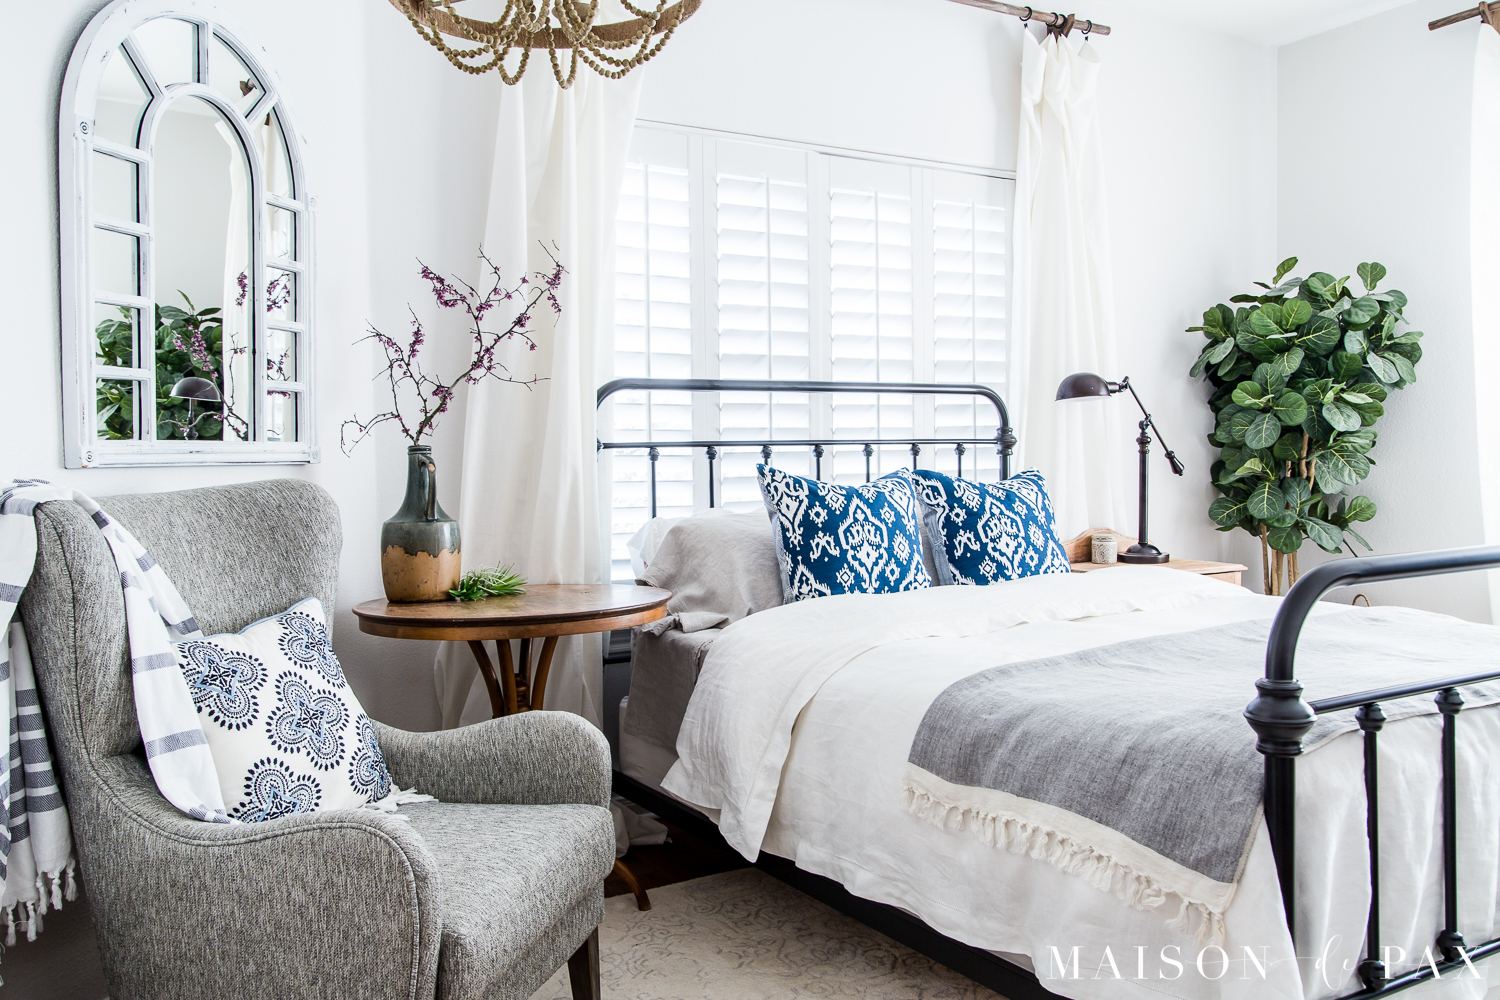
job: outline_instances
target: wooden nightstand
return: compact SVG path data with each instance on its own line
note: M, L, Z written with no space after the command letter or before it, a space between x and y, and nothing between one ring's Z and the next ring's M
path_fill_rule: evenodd
M1107 569L1126 564L1121 563L1101 564L1091 562L1092 535L1108 533L1116 536L1118 549L1122 551L1136 540L1111 529L1091 529L1064 543L1073 572L1085 572ZM1172 558L1169 562L1157 565L1170 569L1195 573L1237 586L1241 585L1243 572L1248 568L1238 563Z

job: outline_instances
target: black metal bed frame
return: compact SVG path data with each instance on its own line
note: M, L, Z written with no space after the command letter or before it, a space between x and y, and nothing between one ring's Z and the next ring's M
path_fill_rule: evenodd
M1500 568L1500 545L1336 560L1310 570L1288 592L1273 621L1268 639L1265 675L1255 682L1257 694L1244 711L1265 761L1264 808L1289 933L1296 945L1296 864L1295 763L1317 715L1353 709L1364 740L1364 774L1371 897L1363 958L1356 969L1364 988L1340 1000L1365 1000L1397 993L1500 952L1500 937L1471 947L1458 926L1459 871L1457 768L1457 721L1464 704L1461 688L1500 679L1500 669L1305 702L1294 669L1296 646L1304 622L1321 596L1343 586ZM1434 942L1439 961L1393 977L1381 961L1378 740L1385 718L1381 704L1434 693L1441 717L1444 926ZM775 447L809 447L819 477L826 447L863 447L866 480L871 480L876 446L907 445L915 465L924 445L953 445L960 476L967 446L985 444L996 448L1002 478L1008 476L1016 438L1004 400L989 386L954 383L883 383L820 381L620 378L598 389L597 407L621 392L854 394L926 396L971 396L993 404L999 422L991 438L837 438L598 441L599 451L644 451L650 466L650 512L657 516L657 465L662 449L703 450L707 463L710 507L715 506L714 471L720 448L757 449L769 464ZM756 865L819 899L1014 1000L1043 1000L1057 996L1044 988L1032 972L992 954L945 937L902 910L853 896L833 881L796 868L791 862L763 854ZM616 791L685 825L716 829L707 818L649 786L616 771Z

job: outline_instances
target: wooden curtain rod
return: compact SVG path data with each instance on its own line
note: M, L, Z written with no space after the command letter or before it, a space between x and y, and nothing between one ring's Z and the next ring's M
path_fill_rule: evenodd
M1500 31L1500 8L1500 4L1482 2L1474 8L1446 16L1432 21L1428 23L1429 30L1436 30L1478 17Z
M1018 17L1025 21L1034 21L1050 28L1056 28L1068 33L1075 28L1085 35L1111 35L1111 28L1107 25L1079 18L1075 15L1037 9L994 0L950 0L964 5Z

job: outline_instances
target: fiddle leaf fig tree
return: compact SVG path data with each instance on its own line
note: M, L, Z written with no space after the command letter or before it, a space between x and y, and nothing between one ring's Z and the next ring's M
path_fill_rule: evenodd
M1189 328L1207 340L1190 374L1209 382L1216 423L1209 440L1220 452L1210 471L1218 496L1208 513L1221 531L1244 530L1261 540L1266 593L1282 594L1298 576L1297 554L1306 538L1328 552L1353 551L1349 538L1370 549L1353 525L1373 519L1377 505L1356 490L1372 469L1376 430L1390 392L1415 382L1423 333L1403 328L1407 297L1397 289L1379 290L1388 269L1376 262L1361 263L1356 270L1360 291L1351 287L1351 279L1317 271L1303 278L1289 276L1299 261L1294 256L1280 263L1270 283L1256 282L1256 291L1238 295L1204 312L1202 325Z

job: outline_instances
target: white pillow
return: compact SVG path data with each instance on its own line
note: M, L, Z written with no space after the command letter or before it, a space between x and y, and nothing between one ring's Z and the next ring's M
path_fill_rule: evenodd
M369 719L347 683L331 645L324 611L319 600L310 597L278 615L252 623L240 632L177 642L177 662L188 682L214 762L227 813L243 822L262 822L295 813L358 807L383 798L391 792L391 779Z
M764 511L739 513L720 510L679 520L672 524L648 560L641 582L671 591L673 595L667 607L674 614L711 613L731 622L783 603L782 580L771 523Z

